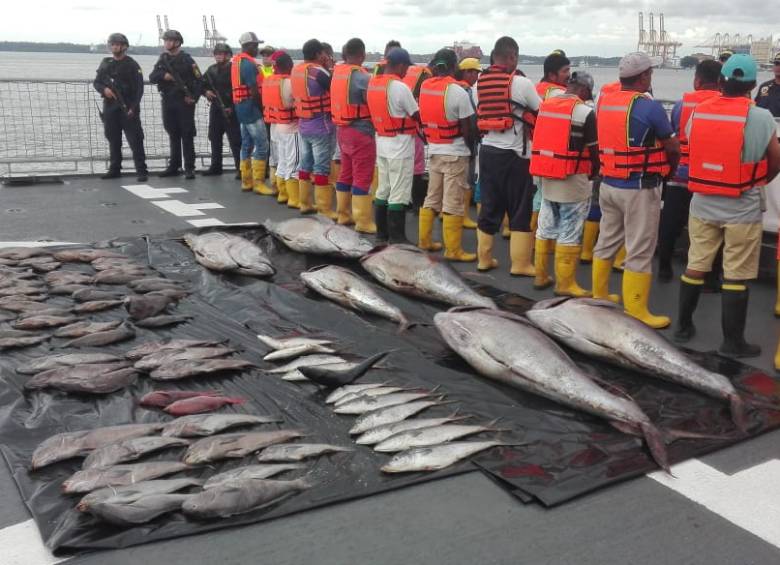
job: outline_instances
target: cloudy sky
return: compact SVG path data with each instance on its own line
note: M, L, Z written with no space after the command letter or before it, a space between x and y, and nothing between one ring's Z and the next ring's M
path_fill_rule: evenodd
M396 38L414 53L430 52L455 40L466 40L479 44L486 53L498 36L508 34L518 39L522 53L540 55L562 47L570 54L616 56L636 48L638 10L665 12L667 30L684 43L681 53L697 51L696 46L717 32L780 36L780 24L767 10L774 0L659 0L653 3L629 0L437 0L263 0L247 3L248 9L240 11L235 8L241 2L133 0L129 2L97 2L93 0L40 0L33 7L21 1L4 8L2 40L31 40L100 43L110 31L124 31L132 43L155 44L157 39L155 15L167 13L171 27L183 33L186 44L195 45L203 41L202 14L215 15L218 30L234 45L241 32L251 29L273 46L298 47L309 37L317 37L338 46L352 36L363 37L369 50L380 51L388 39Z

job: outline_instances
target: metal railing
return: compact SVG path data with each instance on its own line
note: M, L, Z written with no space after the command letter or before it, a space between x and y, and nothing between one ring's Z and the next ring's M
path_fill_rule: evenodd
M102 108L101 96L93 89L91 80L0 79L0 176L11 177L56 174L92 174L105 172L108 162L108 147L99 113ZM140 111L145 137L144 141L149 168L164 168L169 152L169 141L162 124L160 95L152 84L146 83ZM208 125L208 102L202 97L197 104L195 117L197 134L195 141L196 156L202 161L210 156L210 145L207 137ZM127 142L123 140L124 168L132 170L131 156ZM229 156L229 147L225 140L225 155ZM226 164L232 163L232 159L226 159Z

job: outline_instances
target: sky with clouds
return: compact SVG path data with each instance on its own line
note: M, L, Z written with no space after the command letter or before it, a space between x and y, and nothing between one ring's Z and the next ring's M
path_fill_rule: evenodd
M487 53L497 37L509 34L517 39L523 54L542 55L560 47L575 55L619 56L636 48L638 10L665 12L667 31L684 44L680 53L699 51L694 47L718 32L780 37L780 23L769 8L773 2L764 0L659 0L653 3L624 0L425 0L269 0L247 3L244 10L235 9L242 3L190 0L109 2L40 0L31 8L23 2L4 7L2 40L63 41L100 44L111 31L124 31L132 43L155 44L157 40L155 14L167 14L171 27L182 32L186 44L197 45L203 42L202 14L215 15L218 30L235 46L242 31L252 30L273 46L298 47L307 39L316 37L337 47L354 35L363 38L369 50L381 51L387 39L398 39L413 53L427 53L458 40L467 40L479 44Z

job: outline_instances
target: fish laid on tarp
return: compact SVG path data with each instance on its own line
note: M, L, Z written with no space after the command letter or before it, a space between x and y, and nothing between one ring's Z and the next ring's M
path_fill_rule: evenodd
M86 457L82 465L83 469L112 466L117 464L138 459L148 454L169 448L189 445L190 441L186 439L174 437L164 437L146 436L123 440L94 450Z
M209 340L173 339L174 340L145 342L133 348L125 353L125 357L130 360L135 361L152 354L166 350L180 350L195 347L208 347L218 345L224 342Z
M60 268L62 265L62 263L54 261L47 262L43 262L32 265L32 269L37 273L47 273Z
M13 324L14 328L22 330L32 330L43 329L67 325L73 323L77 318L73 316L57 316L36 315L21 319Z
M212 435L233 427L272 423L278 423L282 421L279 417L271 416L262 416L247 414L198 414L180 417L164 425L162 432L162 436L189 437L200 437Z
M126 361L110 363L98 363L75 366L65 366L47 370L37 374L24 384L24 388L28 390L35 390L47 388L52 388L66 392L76 392L96 394L106 394L118 391L134 383L138 373Z
M308 482L302 479L287 481L248 478L229 481L215 487L194 495L186 500L181 509L187 517L204 520L230 516L244 513L259 509L282 500L311 486Z
M369 398L384 396L390 394L409 391L410 389L401 387L389 386L378 386L356 392L350 392L343 395L333 402L330 402L336 407L361 397L371 397Z
M71 315L71 311L70 309L54 307L50 307L45 309L41 310L26 312L19 313L18 318L20 320L28 319L29 318L39 316L51 316L66 317Z
M48 290L51 295L64 296L72 296L73 293L89 288L86 284L65 284L59 285L50 286Z
M165 407L164 411L174 416L180 416L204 413L213 411L228 405L238 405L246 403L246 399L241 397L211 396L199 396L178 400Z
M372 445L377 444L397 434L409 431L435 427L450 423L467 419L469 416L461 416L454 414L450 416L439 418L421 418L411 419L384 425L373 428L365 432L355 439L355 443L362 445Z
M110 258L129 259L126 255L106 249L95 249L88 248L84 249L68 249L54 252L53 257L57 260L63 262L78 262L89 263L101 258Z
M195 347L178 350L165 350L150 354L137 361L133 366L137 369L147 371L153 370L168 363L176 361L188 361L192 360L216 358L226 356L236 352L235 349L223 346L215 346L213 347Z
M668 469L666 450L661 433L633 400L613 394L598 385L570 359L560 346L525 319L510 313L487 309L456 309L436 314L433 321L447 344L483 376L567 406L605 419L622 431L645 439L653 457L662 468Z
M288 373L297 369L303 366L311 366L344 363L346 360L340 356L321 354L300 357L284 365L270 369L265 369L264 372L271 374L275 374Z
M270 362L277 362L302 356L320 353L327 354L336 353L336 350L317 344L305 344L283 349L276 350L264 356L262 360Z
M208 269L221 272L235 272L246 275L261 277L272 276L276 271L269 259L257 245L241 237L220 232L210 232L201 235L191 234L185 234L184 239L193 252L197 262Z
M183 458L184 462L190 465L201 464L228 458L240 458L272 445L289 441L303 436L303 432L296 430L277 430L277 431L222 434L208 437L197 441L190 445Z
M32 375L55 368L100 363L108 363L121 361L121 358L111 354L103 353L75 353L73 354L55 354L37 358L31 361L22 364L16 367L16 372L22 374L27 374Z
M78 471L62 483L62 491L67 494L90 492L99 488L108 487L127 486L142 481L154 479L179 472L190 468L187 464L175 461L156 461L141 463L116 465L111 467L86 469Z
M660 334L636 319L625 314L622 308L610 302L591 299L556 299L539 301L525 316L535 325L551 337L587 355L649 375L667 380L730 403L733 420L742 431L746 428L744 402L732 384L725 376L705 369L695 363Z
M37 447L32 456L32 468L37 469L64 460L85 455L93 450L108 444L131 438L152 435L163 428L164 423L146 423L142 424L125 424L94 429L60 433L50 437L44 441Z
M38 264L56 261L53 256L46 254L41 255L20 260L16 263L18 267L31 267Z
M141 279L146 276L146 272L141 270L117 269L110 269L98 272L94 276L92 281L96 284L125 285L133 281Z
M435 391L422 391L420 392L401 392L373 397L367 396L362 396L352 400L336 406L333 410L336 414L351 415L360 415L365 413L431 397Z
M342 365L328 364L313 366L303 365L297 369L305 378L323 386L334 388L348 384L359 378L391 352L387 351L375 354L361 362L357 363L345 363Z
M331 220L322 216L307 216L275 222L267 219L263 224L270 232L292 250L303 253L321 255L328 255L349 258L360 258L373 248L373 244L353 230L335 223Z
M401 293L454 305L475 306L490 308L496 308L495 303L490 299L475 292L451 266L414 246L402 244L379 247L361 259L362 266L378 281L385 286Z
M106 502L98 502L91 505L89 509L90 514L103 521L118 526L132 526L146 523L162 515L180 510L183 503L195 495L189 494L161 494L145 496L128 503Z
M135 323L138 327L149 328L156 328L169 326L171 325L183 323L193 319L193 317L186 315L164 314L141 319L136 321Z
M23 298L15 297L6 297L0 298L0 310L4 310L19 313L44 310L50 308L50 306L37 300L33 300L28 295Z
M237 468L214 475L207 480L203 486L203 490L207 490L225 484L226 482L243 479L267 479L282 473L292 471L306 469L306 464L291 464L283 463L281 464L260 464L237 467Z
M156 277L146 277L129 282L127 286L137 293L146 293L150 292L170 289L175 290L184 290L184 283L171 279Z
M37 256L49 256L52 254L48 251L37 247L6 247L1 249L0 250L0 258L13 260L16 261L20 261Z
M247 360L237 359L203 359L205 360L181 361L175 361L161 366L151 372L149 376L155 380L173 380L199 376L228 371L239 371L256 366Z
M57 271L55 272L47 273L44 277L45 282L51 286L71 284L82 285L89 285L94 282L93 275L77 271Z
M179 400L193 397L206 396L220 396L223 394L218 391L192 391L170 390L160 390L147 393L138 401L140 405L148 407L158 407L163 408Z
M123 304L123 300L94 300L90 301L84 302L73 307L72 312L79 314L99 312L115 308Z
M100 346L112 344L134 338L136 334L132 326L126 323L124 323L113 329L92 333L69 341L62 345L63 348L72 347L79 347Z
M400 330L408 328L409 322L400 309L386 300L367 282L350 270L336 265L323 265L311 269L299 275L306 286L326 298L351 309L364 312L388 319L400 324Z
M124 294L116 292L106 291L88 287L72 293L72 298L77 302L85 302L105 300L118 300L123 298Z
M353 394L358 394L364 391L386 387L387 383L365 383L363 384L350 384L344 385L333 391L326 397L325 402L328 404L334 404L338 402L348 395Z
M258 462L297 462L302 460L327 454L343 452L353 452L354 448L328 444L279 444L270 446L264 449L257 457Z
M414 448L397 454L391 458L389 462L382 466L381 470L386 473L394 473L432 471L443 469L480 452L494 447L508 445L499 441L484 441L482 442L455 442L429 447Z
M93 268L97 271L107 270L113 268L119 268L140 269L144 268L144 266L129 258L113 257L99 257L90 262Z
M10 349L26 347L40 344L44 341L48 340L51 336L44 334L39 335L35 335L24 337L0 337L0 351Z
M297 336L276 338L258 333L257 337L263 344L275 350L288 349L304 345L327 345L333 343L333 341L328 339L312 338Z
M44 287L25 284L23 285L16 285L5 288L0 288L0 297L8 298L33 297L41 294Z
M373 428L402 421L428 408L439 405L445 404L445 402L430 399L432 400L419 400L382 409L366 413L356 418L354 426L348 431L352 435L361 434Z
M135 295L127 296L124 300L125 307L132 320L139 320L155 316L163 312L173 300L167 297L159 295L144 294L146 295Z
M473 425L448 423L437 426L399 432L375 445L373 449L378 452L397 452L418 447L428 447L445 443L479 433L504 431L492 425Z
M178 301L188 296L190 292L186 290L175 288L161 288L161 289L152 291L146 294L157 296L164 296L173 300L174 301Z
M84 496L77 505L76 509L83 512L88 511L93 504L104 502L127 504L148 496L160 494L168 494L182 490L189 487L204 485L204 480L186 477L178 479L162 479L143 481L125 487L107 487L95 490Z
M115 321L101 322L80 321L58 328L54 332L54 337L71 338L77 338L117 328L121 325L122 320L113 320Z

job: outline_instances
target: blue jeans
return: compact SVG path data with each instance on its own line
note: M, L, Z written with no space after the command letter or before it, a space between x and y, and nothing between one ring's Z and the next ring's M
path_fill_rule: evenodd
M301 144L301 154L298 170L309 174L329 176L330 172L330 164L335 148L335 134L328 134L310 135L300 134Z
M240 156L242 161L248 159L250 155L250 150L253 146L252 157L255 160L267 160L269 144L267 134L266 127L262 119L252 123L240 123L241 141L241 151Z
M563 245L577 245L581 244L584 223L590 210L590 198L579 202L563 203L553 202L546 199L542 199L537 228L537 239L548 240L554 240Z

